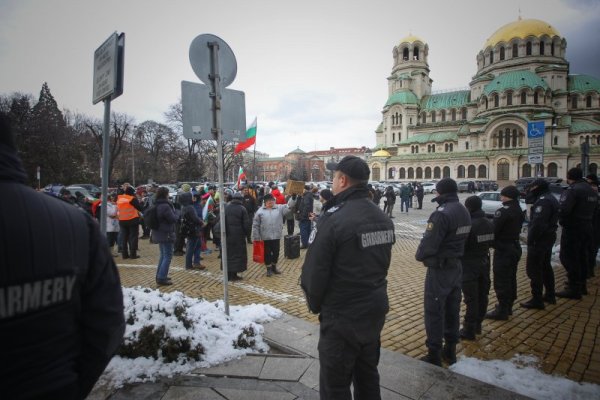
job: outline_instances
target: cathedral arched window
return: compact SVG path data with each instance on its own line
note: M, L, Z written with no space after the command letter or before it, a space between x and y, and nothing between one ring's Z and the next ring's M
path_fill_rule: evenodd
M489 59L491 65L494 61L494 51L492 50L490 50Z
M586 96L586 106L587 108L591 108L592 106L592 97L593 96L590 95Z
M423 171L421 167L417 167L416 170L416 179L423 179Z
M509 148L510 146L510 140L511 138L510 133L510 129L507 128L504 133L504 146L505 148Z
M469 142L465 142L465 146L466 150L469 150Z
M456 121L456 111L457 110L453 109L451 111L451 117L452 121Z
M467 110L466 108L462 108L461 111L461 118L462 120L466 120L467 118Z
M398 125L402 125L402 114L399 114L397 118Z
M419 47L415 47L413 50L413 59L415 60L419 60Z
M517 43L513 43L512 48L512 57L514 58L518 57L518 45Z
M449 144L449 151L452 152L453 152L453 144L451 144L453 143Z
M509 90L506 94L506 97L507 105L510 106L513 104L513 93L510 91Z
M441 176L441 171L440 167L436 166L434 169L434 179L439 179Z
M527 95L525 91L522 91L521 94L521 103L522 105L526 104L527 99Z
M447 166L445 166L442 171L442 177L445 178L450 177L450 168Z
M478 178L486 178L487 176L487 170L486 166L482 164L478 168Z
M457 171L457 178L464 178L465 176L465 167L463 165L459 165Z
M552 162L548 164L547 172L547 176L552 177L556 177L557 175L557 164Z
M406 172L404 167L400 168L399 173L399 179L405 179Z
M487 110L489 107L488 99L486 97L485 99L485 109Z
M553 140L553 145L556 146L558 145L558 136L555 136Z
M445 152L448 152L449 150L449 146L446 142L445 147Z
M392 142L394 143L396 141L395 136L395 132L392 132Z
M422 118L422 123L425 124L426 122L426 113L424 112L421 114Z
M407 175L408 179L414 179L414 170L411 166L410 168L409 166Z
M434 143L432 146L432 152L434 152L435 154L436 148L435 144Z
M529 40L526 44L526 55L528 56L532 54L532 44Z
M513 129L512 134L512 147L517 147L517 138L518 138L516 129Z
M443 110L441 112L441 121L444 122L446 121L446 112L447 111Z
M539 53L540 55L544 55L545 53L545 43L544 41L540 41L539 48Z
M432 123L435 123L436 121L436 112L434 111L431 112L431 117Z
M551 55L554 56L555 54L555 43L553 43L555 42L551 43Z
M534 104L538 104L539 100L539 96L537 92L534 92Z
M405 61L409 60L409 52L408 48L404 48L403 51L403 60Z
M425 170L425 179L431 179L431 169L430 167L426 167Z
M475 178L476 171L476 167L473 165L469 165L467 169L467 177L470 178Z
M495 108L499 107L499 96L500 95L496 94L494 96L494 106Z
M502 46L500 49L500 57L499 55L500 60L504 60L505 58L505 48Z
M577 95L573 95L571 98L571 108L576 109L578 105L578 97Z
M522 172L521 176L524 177L531 177L531 165L529 164L524 164L522 167Z

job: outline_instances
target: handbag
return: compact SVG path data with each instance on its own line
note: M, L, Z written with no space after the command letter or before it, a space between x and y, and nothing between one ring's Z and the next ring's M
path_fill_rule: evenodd
M264 241L253 241L253 261L259 263L264 263Z

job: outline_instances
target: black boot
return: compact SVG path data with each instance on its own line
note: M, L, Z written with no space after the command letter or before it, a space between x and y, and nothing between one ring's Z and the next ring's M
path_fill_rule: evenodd
M493 311L488 312L485 316L486 319L501 320L508 320L508 307L504 305L500 304L498 304Z
M272 267L268 266L267 269L267 277L271 277L273 274Z
M272 266L272 270L273 274L281 274L281 273L278 269L277 271L277 267L274 263Z
M588 295L587 285L585 281L581 286L581 294L584 295Z
M466 340L475 340L476 338L476 324L470 323L465 322L464 324L463 322L463 327L459 332L460 338Z
M563 298L571 299L575 299L577 300L581 299L581 293L578 287L576 287L573 285L569 285L569 286L565 288L565 290L556 293L556 297Z
M457 344L454 343L450 344L445 344L442 353L442 357L445 362L450 365L456 363L456 345Z
M545 309L544 301L541 299L531 298L529 301L520 303L521 307L528 309L537 309L541 310Z
M546 303L553 304L553 305L556 304L556 298L554 293L551 294L547 293L543 296L542 300Z
M475 326L475 333L479 335L482 334L482 323L477 323Z
M436 365L441 367L442 366L441 361L441 351L439 350L435 351L429 350L427 355L420 358L420 360L431 364Z

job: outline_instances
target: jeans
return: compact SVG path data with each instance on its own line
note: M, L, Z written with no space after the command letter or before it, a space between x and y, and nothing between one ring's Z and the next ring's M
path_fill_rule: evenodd
M185 257L185 268L192 268L192 260L195 254L196 248L198 248L198 254L197 263L199 263L199 258L200 240L199 236L194 237L187 237L186 240L187 241Z
M308 240L310 235L311 229L311 221L309 220L300 220L299 223L301 242L302 247L307 247L308 245Z
M168 242L166 243L159 243L159 249L160 253L158 263L156 278L157 281L162 280L166 280L168 275L169 269L173 254L173 242Z

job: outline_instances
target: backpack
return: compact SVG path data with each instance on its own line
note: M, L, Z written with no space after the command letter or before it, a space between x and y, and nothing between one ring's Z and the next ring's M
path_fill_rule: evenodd
M158 218L157 205L155 204L144 211L143 216L144 224L149 228L153 230L157 230L158 229L160 224Z

